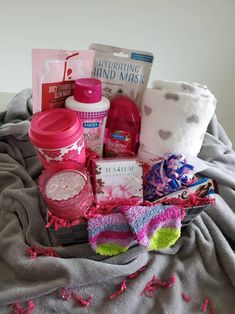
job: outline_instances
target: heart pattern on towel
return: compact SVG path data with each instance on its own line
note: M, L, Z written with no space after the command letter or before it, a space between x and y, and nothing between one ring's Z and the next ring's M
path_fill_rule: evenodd
M195 84L200 88L207 90L208 90L207 86L206 85L202 85L198 83Z
M195 114L193 114L193 115L187 118L186 121L188 123L194 123L198 124L200 120L199 121L199 116Z
M193 93L195 90L196 89L192 86L188 84L184 83L181 84L183 85L181 85L184 90L187 90Z
M151 108L146 105L144 105L144 111L146 115L150 115L152 112L152 108Z
M164 95L165 99L170 100L171 99L175 101L178 101L179 99L179 95L174 93L167 93Z
M209 98L209 95L204 94L200 94L202 97Z
M162 140L167 140L172 134L172 132L167 130L160 129L158 132L159 135Z

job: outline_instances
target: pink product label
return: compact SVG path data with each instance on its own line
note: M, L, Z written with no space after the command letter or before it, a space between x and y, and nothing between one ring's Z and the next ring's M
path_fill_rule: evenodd
M84 163L85 161L85 149L84 142L83 138L81 138L76 142L74 143L69 146L58 149L49 149L37 148L40 159L44 165L44 166L51 163L49 162L55 162L70 161L68 160L76 161L80 163Z
M132 152L132 140L131 133L127 131L113 130L108 129L107 131L106 148L106 152L108 156L122 155L129 154Z
M107 111L102 111L104 112L95 112L83 113L79 112L78 115L82 120L83 121L84 135L85 147L89 148L99 154L99 156L102 156L103 148L103 144L105 125L107 117Z
M94 173L96 185L95 189L96 191L96 198L97 202L110 202L121 199L129 199L138 198L141 200L143 196L143 188L142 184L143 180L142 175L142 167L140 163L136 160L124 159L113 159L95 160Z

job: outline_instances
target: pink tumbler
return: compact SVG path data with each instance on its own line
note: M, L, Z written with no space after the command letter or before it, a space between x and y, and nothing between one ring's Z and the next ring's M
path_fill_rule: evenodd
M44 167L48 168L62 162L73 161L80 163L85 163L86 158L83 134L83 126L80 119L77 116L75 112L64 108L59 108L57 109L50 109L46 111L38 113L33 117L29 131L29 136L31 141L37 149L38 155Z

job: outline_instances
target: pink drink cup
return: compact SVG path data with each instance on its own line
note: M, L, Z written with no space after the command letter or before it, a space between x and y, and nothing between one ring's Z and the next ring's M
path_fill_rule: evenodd
M31 141L34 145L38 153L38 155L43 165L46 169L59 163L70 161L75 161L84 165L86 159L83 132L83 126L81 121L73 111L63 108L59 108L57 109L50 109L36 114L33 117L29 131L29 136Z

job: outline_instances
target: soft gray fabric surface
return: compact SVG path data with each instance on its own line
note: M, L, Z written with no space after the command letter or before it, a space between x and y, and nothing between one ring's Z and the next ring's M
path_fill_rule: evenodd
M217 180L219 184L220 195L216 197L216 205L210 208L182 231L182 236L174 247L161 253L153 252L149 253L142 247L134 247L124 254L110 258L104 258L93 253L87 243L65 247L53 247L62 258L48 257L39 257L33 261L26 255L27 248L32 245L51 246L53 240L44 225L45 208L39 197L35 181L41 170L41 166L27 137L27 131L31 114L31 90L24 90L9 103L7 111L0 114L0 306L0 313L7 313L11 312L6 305L13 302L33 299L36 307L33 313L102 313L106 314L123 313L177 313L200 313L203 301L207 297L214 303L216 313L232 314L235 310L235 257L234 253L235 241L235 154L232 150L231 142L214 116L205 137L200 157L208 162L209 167L203 174ZM154 298L140 297L141 291L154 274L163 279L168 279L171 273L176 276L176 283L171 289L159 290ZM81 295L87 297L94 293L94 298L89 308L81 308L72 301L67 303L58 296L58 289L65 286L76 287ZM120 283L125 276L136 271L148 262L150 267L137 278L128 281L127 290L114 300L109 300L108 296L118 289ZM185 303L181 297L181 292L185 292L192 297L191 303Z

